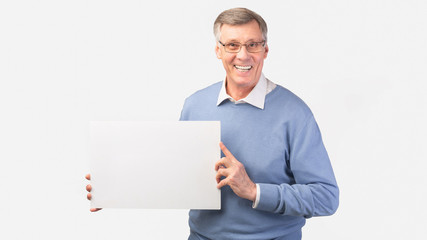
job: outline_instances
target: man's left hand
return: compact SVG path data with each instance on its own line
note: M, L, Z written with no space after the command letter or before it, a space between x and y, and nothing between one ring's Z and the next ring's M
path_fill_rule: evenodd
M221 188L226 185L229 185L235 194L242 198L249 199L247 200L255 201L257 192L256 185L249 177L245 169L244 165L235 158L221 141L220 147L225 156L215 163L215 170L217 171L216 178L217 184L218 182L217 188ZM222 179L221 177L226 177Z

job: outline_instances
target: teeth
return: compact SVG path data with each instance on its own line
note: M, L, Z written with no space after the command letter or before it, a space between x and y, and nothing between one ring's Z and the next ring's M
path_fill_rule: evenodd
M247 71L251 69L253 67L251 66L242 66L234 65L236 69L240 70L241 71Z

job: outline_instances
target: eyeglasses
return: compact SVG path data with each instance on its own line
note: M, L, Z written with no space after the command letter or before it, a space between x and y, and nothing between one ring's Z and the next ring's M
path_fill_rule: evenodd
M265 39L264 41L258 42L249 42L245 44L243 44L236 42L227 43L225 44L220 41L217 41L223 46L224 46L225 51L229 53L236 53L240 52L242 46L245 46L247 51L251 53L255 53L260 52L264 49L265 45Z

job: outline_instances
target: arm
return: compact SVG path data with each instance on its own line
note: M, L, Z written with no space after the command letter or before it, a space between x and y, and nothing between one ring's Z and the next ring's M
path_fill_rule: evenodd
M217 175L218 189L228 184L234 192L240 197L253 201L258 200L257 210L262 210L287 215L308 217L330 215L335 212L338 206L338 197L339 193L332 168L321 138L320 132L312 115L310 118L295 137L291 140L289 166L293 174L295 182L294 184L283 183L279 184L259 183L259 199L256 198L257 192L256 186L248 176L243 165L234 157L221 142L220 146L225 156L215 164L215 168Z
M284 183L279 185L260 183L260 197L257 209L288 215L309 217L330 215L334 213L338 207L339 199L339 191L328 155L322 141L319 129L312 115L303 127L290 143L290 168L294 176L295 184L290 184Z

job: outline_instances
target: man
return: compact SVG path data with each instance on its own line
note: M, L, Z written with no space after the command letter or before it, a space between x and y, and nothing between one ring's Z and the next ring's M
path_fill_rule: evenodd
M330 162L313 115L304 102L288 90L265 78L262 72L264 60L268 56L267 33L267 25L261 16L245 8L234 8L223 12L218 16L214 24L214 33L217 41L215 49L216 55L222 61L226 74L225 80L198 91L186 99L181 115L181 120L221 120L221 140L220 147L224 155L215 165L217 186L222 192L221 200L222 206L221 210L191 210L189 216L190 234L189 239L288 239L292 240L301 239L301 229L305 223L305 219L313 216L332 215L338 207L338 189Z
M217 42L215 50L217 57L221 59L226 72L226 80L199 91L187 98L182 111L181 120L221 120L221 134L222 142L220 146L225 156L216 163L218 188L222 189L222 207L221 211L191 210L189 220L191 232L189 239L301 239L301 229L305 222L305 218L333 214L338 206L338 189L330 162L322 141L319 130L311 112L303 101L286 89L266 79L262 73L263 63L269 51L267 43L267 27L265 21L257 14L245 8L236 8L225 11L219 15L214 24L214 31Z

